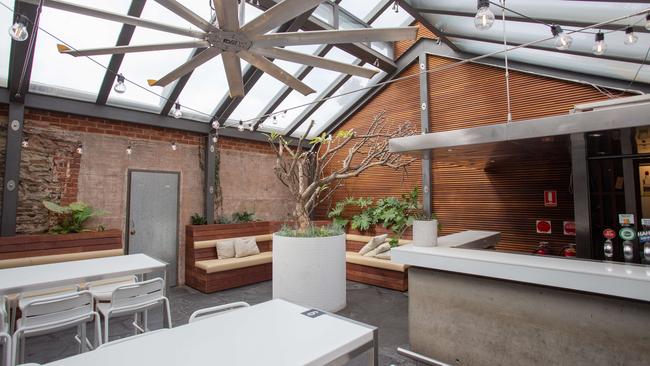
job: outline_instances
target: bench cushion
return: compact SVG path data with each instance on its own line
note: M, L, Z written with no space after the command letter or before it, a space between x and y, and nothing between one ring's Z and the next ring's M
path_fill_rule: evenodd
M249 267L257 265L272 263L272 252L263 252L258 254L250 256L238 258L218 259L204 260L195 262L197 268L203 269L208 273L213 273L226 271L236 269Z
M346 262L361 265L377 268L395 271L404 272L407 267L406 265L392 262L389 260L372 257L363 256L355 252L346 251Z
M373 240L374 236L370 236L351 234L346 234L346 240L360 242L369 242L372 238ZM398 240L398 245L402 245L411 243L411 240L403 239Z
M254 237L257 242L272 241L273 234L263 234L261 235L250 235L245 237L231 238L226 238L216 239L212 240L198 241L194 243L194 249L203 249L207 248L216 247L217 241L222 240L227 240L242 239L247 238Z

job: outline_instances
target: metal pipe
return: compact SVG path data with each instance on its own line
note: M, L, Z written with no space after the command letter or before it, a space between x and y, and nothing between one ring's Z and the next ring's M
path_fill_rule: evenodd
M452 366L445 363L409 350L399 347L398 346L397 352L402 355L416 361L417 363L421 363L425 365L438 366Z

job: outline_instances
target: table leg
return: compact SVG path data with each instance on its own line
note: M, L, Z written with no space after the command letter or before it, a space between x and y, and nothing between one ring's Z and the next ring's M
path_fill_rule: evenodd
M369 360L368 364L372 366L377 366L379 365L378 354L379 348L379 344L378 329L374 329L373 332L373 346L371 352L372 352L369 356L368 358Z

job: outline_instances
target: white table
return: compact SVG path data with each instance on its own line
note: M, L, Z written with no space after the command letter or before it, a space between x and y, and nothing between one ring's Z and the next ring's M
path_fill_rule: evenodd
M165 270L167 264L144 254L128 255L82 260L22 267L4 269L0 270L0 296L10 294L76 284L91 281L123 276L144 274L163 270L163 276L166 281Z
M259 365L272 366L317 365L340 364L370 349L370 363L377 366L377 328L327 313L312 318L303 314L311 309L277 299L260 304L225 313L171 329L131 339L48 364L54 366L108 366L125 365L152 366L205 365L252 366Z

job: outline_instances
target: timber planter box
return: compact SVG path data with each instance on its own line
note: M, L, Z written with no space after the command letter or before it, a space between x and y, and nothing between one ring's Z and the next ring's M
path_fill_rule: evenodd
M19 235L7 237L0 237L0 267L5 268L15 266L63 261L78 259L93 258L92 254L74 257L73 254L96 252L98 257L105 256L121 254L122 248L122 231L115 229L96 232L87 232L68 234L51 234ZM24 258L34 258L36 257L43 259L42 261L23 261L18 260Z

